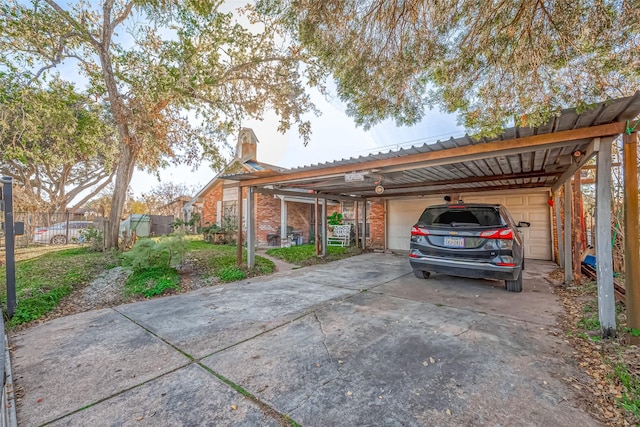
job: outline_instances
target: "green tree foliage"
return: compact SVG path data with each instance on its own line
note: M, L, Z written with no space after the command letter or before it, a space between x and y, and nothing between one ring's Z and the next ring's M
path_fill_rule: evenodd
M77 92L72 84L56 78L40 86L35 81L30 85L7 74L0 74L0 174L13 177L18 190L17 209L39 209L51 211L64 211L72 200L82 194L83 199L76 203L81 204L95 195L110 182L114 172L117 158L117 147L114 143L115 131L102 105L94 103L85 95Z
M314 109L304 91L304 73L311 69L301 69L297 52L288 48L276 32L276 26L266 20L261 22L247 9L248 19L261 30L256 35L236 22L231 14L220 12L223 0L186 1L122 0L56 2L52 0L0 0L0 67L33 81L46 79L55 67L73 67L88 83L88 91L96 99L109 105L117 131L119 159L116 172L110 219L111 229L107 239L108 245L116 246L119 220L125 207L127 189L136 166L154 170L172 161L208 160L218 167L222 164L217 142L238 131L242 121L248 118L260 119L268 108L280 115L279 130L285 131L297 122L299 132L308 139L309 125L301 115ZM75 73L67 73L72 80Z
M267 15L279 18L279 23L295 36L301 47L317 58L336 79L338 93L357 123L368 127L390 116L402 124L413 124L422 118L426 106L439 106L447 112L458 112L463 125L479 134L492 134L513 120L519 125L536 125L546 120L563 106L585 106L589 103L632 94L640 87L640 4L636 1L604 0L521 0L492 2L473 0L442 1L404 0L397 1L315 0L258 0L258 10Z

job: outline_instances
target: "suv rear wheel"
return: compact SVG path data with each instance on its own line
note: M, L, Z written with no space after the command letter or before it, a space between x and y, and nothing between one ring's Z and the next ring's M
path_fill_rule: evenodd
M522 290L522 283L523 277L522 268L518 276L515 280L505 280L505 287L507 291L512 292L521 292Z
M416 277L420 279L428 279L430 276L430 272L416 269L414 269L413 272L415 276Z
M51 244L54 245L63 245L67 243L67 239L66 236L62 235L55 235L51 240Z

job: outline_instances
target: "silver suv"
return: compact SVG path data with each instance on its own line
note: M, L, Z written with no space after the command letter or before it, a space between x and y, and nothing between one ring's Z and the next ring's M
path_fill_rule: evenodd
M35 229L33 243L41 243L57 245L63 245L75 239L82 244L84 237L82 233L93 226L93 221L68 221L68 231L67 228L67 222L65 222L54 224L48 227L39 227Z
M526 222L520 222L516 224L504 206L491 204L465 204L460 202L456 204L438 205L427 207L416 224L412 227L409 258L415 277L426 279L434 272L463 277L504 280L507 291L516 292L522 291L522 272L524 268L524 258L523 237L517 228L531 226Z

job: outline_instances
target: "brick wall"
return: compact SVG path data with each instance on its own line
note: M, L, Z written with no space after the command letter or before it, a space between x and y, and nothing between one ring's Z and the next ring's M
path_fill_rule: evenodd
M280 199L271 195L261 194L256 194L256 240L258 245L267 245L267 235L272 234L276 234L281 221L281 203Z
M370 236L367 240L367 246L371 248L380 249L384 249L385 243L385 219L384 200L374 200L369 202L369 215L368 219L370 230Z
M271 234L278 234L281 223L281 200L270 195L256 194L256 237L258 245L268 245L267 235ZM310 225L310 212L314 205L305 203L287 202L287 225L292 227L296 231L301 231L303 234L303 243L307 243L309 239Z
M307 243L309 238L310 228L310 215L314 205L305 203L287 202L287 225L292 226L294 231L301 231L303 234L303 243Z
M281 220L281 202L279 198L269 195L256 193L255 197L256 215L256 240L258 245L265 247L268 243L267 235L272 234L278 234ZM301 231L303 236L303 243L308 243L312 233L311 226L311 213L314 208L314 204L287 202L287 225L292 227L296 231ZM222 182L215 185L205 196L203 204L203 212L202 216L204 225L216 223L217 207L217 201L222 200L223 194ZM379 226L379 231L374 231L374 223L371 224L371 247L384 247L384 207L383 202L373 202L372 207L372 215L377 215L383 223ZM327 211L330 215L333 211L341 212L341 206L329 206ZM318 213L322 212L321 205ZM244 194L246 198L246 189Z
M204 226L208 226L217 222L217 201L222 200L223 188L221 180L220 182L216 183L212 189L205 195L203 203L202 222Z

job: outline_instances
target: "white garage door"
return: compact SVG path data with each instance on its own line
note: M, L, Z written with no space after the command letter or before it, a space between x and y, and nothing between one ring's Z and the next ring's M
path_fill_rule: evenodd
M531 227L522 229L525 245L525 257L531 259L550 260L552 256L551 227L549 206L547 202L549 196L547 191L525 192L520 191L516 192L497 192L489 194L475 193L461 196L466 203L498 203L506 207L516 221L526 221L531 223ZM388 245L390 249L403 250L409 250L409 235L411 226L413 226L426 206L443 203L443 196L395 200L388 200Z

